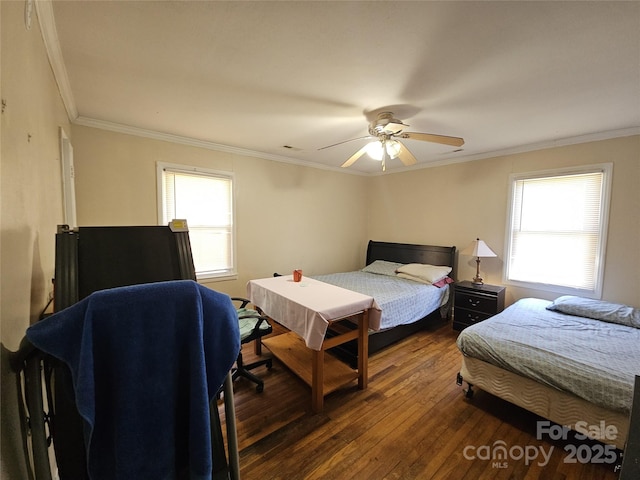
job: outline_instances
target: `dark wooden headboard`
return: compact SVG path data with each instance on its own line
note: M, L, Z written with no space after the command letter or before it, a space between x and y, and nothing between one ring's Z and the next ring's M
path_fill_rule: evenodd
M392 262L405 263L416 263L451 266L452 270L450 277L455 280L457 275L456 264L456 246L450 246L446 247L442 246L422 245L382 242L370 240L368 244L366 263L367 265L376 260L384 260Z

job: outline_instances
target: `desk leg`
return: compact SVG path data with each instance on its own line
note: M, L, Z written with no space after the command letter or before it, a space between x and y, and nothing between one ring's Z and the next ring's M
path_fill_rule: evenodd
M315 414L321 412L323 408L324 388L324 351L322 348L319 350L312 350L312 383L311 387L312 391L312 410Z
M358 323L359 332L358 339L358 385L359 389L366 389L368 385L368 310L365 310L362 314L359 322Z

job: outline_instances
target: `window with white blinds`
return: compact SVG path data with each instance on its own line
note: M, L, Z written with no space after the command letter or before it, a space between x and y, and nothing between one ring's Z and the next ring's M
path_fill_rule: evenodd
M505 266L505 280L509 283L528 287L599 298L601 294L608 219L609 190L612 164L606 164L563 171L515 175L511 175L511 199L507 230L507 252Z
M189 234L197 278L210 278L227 276L236 274L235 261L233 176L229 174L182 166L173 166L158 163L159 195L159 222L165 225L173 219L186 219L189 230Z

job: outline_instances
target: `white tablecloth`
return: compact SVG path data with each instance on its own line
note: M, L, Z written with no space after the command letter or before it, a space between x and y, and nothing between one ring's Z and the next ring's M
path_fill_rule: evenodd
M293 282L292 275L252 280L247 284L247 294L252 303L262 309L264 313L302 337L308 347L314 350L320 350L329 324L331 322L369 309L369 329L380 330L381 311L372 297L312 279L303 277L302 282Z

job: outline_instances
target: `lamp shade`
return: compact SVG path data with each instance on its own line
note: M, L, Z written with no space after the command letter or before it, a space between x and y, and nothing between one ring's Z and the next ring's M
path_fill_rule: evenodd
M479 257L495 257L498 255L491 250L489 246L483 241L478 238L473 241L464 249L459 254Z

